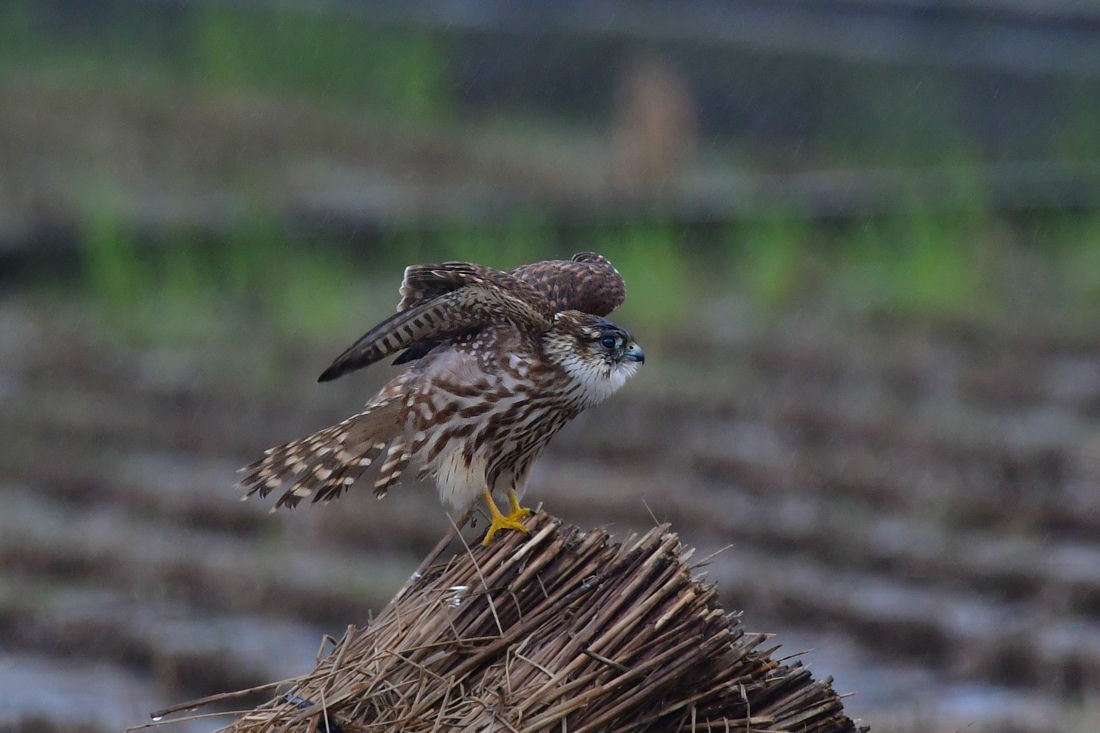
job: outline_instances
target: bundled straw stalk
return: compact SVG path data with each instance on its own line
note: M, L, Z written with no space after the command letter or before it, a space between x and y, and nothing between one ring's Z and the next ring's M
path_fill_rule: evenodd
M530 535L509 533L489 547L464 548L448 560L440 560L443 542L367 628L352 627L310 674L290 683L293 689L239 718L223 730L235 733L270 731L335 732L441 731L689 731L693 730L835 732L856 731L828 680L816 682L800 664L780 665L762 646L768 636L746 634L737 619L717 606L715 588L694 578L677 536L663 526L617 545L601 530L584 533L541 513L528 520Z

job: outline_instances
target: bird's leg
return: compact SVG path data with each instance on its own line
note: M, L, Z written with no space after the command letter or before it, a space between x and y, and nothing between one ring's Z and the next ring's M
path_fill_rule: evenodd
M518 502L514 503L511 514L506 516L502 514L493 499L490 491L486 490L481 494L490 511L491 519L490 525L482 544L487 547L497 531L504 529L519 531L525 533L529 532L520 520L527 515L520 513L518 517L516 509L529 512L518 507ZM510 491L510 502L514 502L513 495Z
M508 495L510 506L510 511L508 518L517 520L521 520L531 515L531 510L528 508L521 507L514 489L508 489Z

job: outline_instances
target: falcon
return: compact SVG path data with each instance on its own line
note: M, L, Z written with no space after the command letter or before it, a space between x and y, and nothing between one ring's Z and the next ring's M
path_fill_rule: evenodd
M335 499L371 466L378 466L372 489L379 499L406 474L434 479L442 502L462 516L482 497L492 518L484 542L486 546L500 529L527 531L522 522L531 512L520 504L534 463L555 433L583 410L598 404L622 387L644 361L644 353L628 332L605 319L625 298L624 280L607 259L595 253L579 253L568 261L556 260L527 264L507 272L463 261L411 266L405 270L397 312L358 339L321 374L318 381L327 382L396 354L394 364L408 366L368 401L362 412L310 436L267 450L263 458L242 469L245 498L283 490L274 508ZM494 496L508 501L509 514L500 511Z

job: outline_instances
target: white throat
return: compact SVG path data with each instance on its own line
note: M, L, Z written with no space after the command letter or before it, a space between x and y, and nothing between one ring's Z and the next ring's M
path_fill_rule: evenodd
M575 356L570 356L562 362L562 367L579 388L583 403L586 408L599 404L620 389L637 370L638 364L632 361L624 361L617 364L610 364L604 361L594 365Z

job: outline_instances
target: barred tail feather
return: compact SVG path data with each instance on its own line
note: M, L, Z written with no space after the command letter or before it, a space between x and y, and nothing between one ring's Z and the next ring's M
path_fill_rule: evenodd
M312 502L335 499L368 468L391 442L398 441L403 428L399 417L401 398L396 396L369 406L367 410L310 436L268 450L263 458L240 470L246 475L238 484L246 490L245 499L255 494L263 498L275 490L287 486L274 507L286 506L292 508L302 500L312 496Z
M387 452L385 461L380 470L373 489L376 496L381 499L393 485L398 482L409 463L411 454L407 441L403 438L395 441L391 444Z

